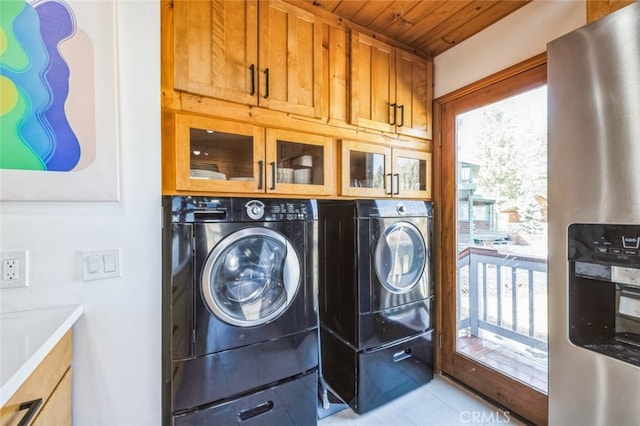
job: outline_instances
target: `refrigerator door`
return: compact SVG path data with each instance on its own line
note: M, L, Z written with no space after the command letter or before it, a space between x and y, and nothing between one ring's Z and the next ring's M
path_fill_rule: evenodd
M549 205L549 368L549 424L554 425L577 424L637 424L640 414L640 367L573 345L568 338L569 318L567 232L569 225L575 223L603 223L636 225L640 223L640 90L640 2L636 2L612 14L551 42L548 47Z

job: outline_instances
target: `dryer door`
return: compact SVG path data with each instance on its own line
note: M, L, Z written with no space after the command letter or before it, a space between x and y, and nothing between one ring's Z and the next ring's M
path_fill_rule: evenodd
M221 320L231 325L246 327L262 325L273 320L282 314L293 300L301 282L301 267L300 260L294 248L284 236L271 229L254 227L241 229L229 235L216 245L207 258L203 269L201 283L205 302L210 311Z
M424 239L417 227L409 222L396 222L385 228L379 237L375 249L375 271L379 281L387 291L397 294L403 294L409 292L418 284L427 264L427 252Z

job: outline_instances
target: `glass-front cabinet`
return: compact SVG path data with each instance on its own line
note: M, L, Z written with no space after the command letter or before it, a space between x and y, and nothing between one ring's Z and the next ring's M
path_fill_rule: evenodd
M431 153L423 151L418 151L394 148L388 146L344 140L342 144L342 170L341 195L375 198L387 197L431 199L431 176L432 170Z
M271 129L253 125L184 114L175 114L175 189L179 191L260 193L330 195L334 187L327 171L333 163L333 140L329 137L290 131Z

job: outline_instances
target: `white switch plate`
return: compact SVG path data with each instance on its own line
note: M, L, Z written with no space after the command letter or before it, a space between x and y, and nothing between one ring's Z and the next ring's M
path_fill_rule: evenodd
M82 253L82 272L84 281L89 281L117 277L121 276L121 270L120 249L110 249L106 250L84 251Z
M7 288L24 287L28 285L28 250L13 250L15 251L0 252L0 288Z

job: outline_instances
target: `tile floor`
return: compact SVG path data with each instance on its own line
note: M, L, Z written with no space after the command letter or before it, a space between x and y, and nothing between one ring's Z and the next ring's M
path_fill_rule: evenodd
M505 413L443 376L436 376L431 382L383 406L362 415L357 415L349 408L319 421L319 426L426 426L446 426L469 425L473 426L488 425L524 425L526 424Z

